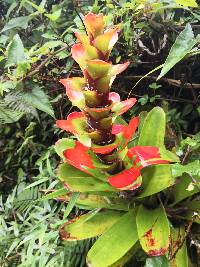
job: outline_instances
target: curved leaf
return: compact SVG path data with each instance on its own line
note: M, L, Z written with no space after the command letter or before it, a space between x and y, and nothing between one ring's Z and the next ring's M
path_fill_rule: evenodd
M198 38L194 38L194 34L192 30L192 28L190 24L187 24L184 30L180 33L172 47L166 60L164 64L160 74L158 78L159 79L165 75L171 68L185 57L191 50L198 41ZM183 3L185 1L180 1L176 0L176 2L181 2Z
M108 196L100 195L101 192L91 192L94 194L88 193L81 193L77 199L76 202L76 206L78 206L81 208L88 209L90 210L96 208L104 208L108 209L115 210L127 211L129 208L129 204L130 204L127 200L119 198L115 193L116 192L108 192L106 193L110 195ZM61 201L69 202L71 197L71 193L69 193L65 195L58 198ZM113 194L113 198L112 196Z
M136 220L138 235L140 242L141 245L144 251L149 255L153 256L157 256L164 255L168 249L170 232L169 222L166 215L165 211L162 207L155 209L147 209L143 206L141 205L138 210L136 218Z
M170 151L166 150L164 143L165 135L166 121L166 117L165 113L162 108L158 107L155 107L148 113L144 120L141 130L138 142L138 146L152 146L159 147L160 151L164 158L170 161L179 161L178 157L173 153Z
M198 7L198 5L196 1L194 0L174 0L176 4L178 4L188 7Z
M138 239L136 228L135 215L135 211L131 210L120 218L120 219L97 240L90 250L87 257L87 263L89 267L108 267L115 263L125 255L134 245Z
M173 205L174 205L186 198L195 194L199 192L199 189L197 185L193 185L192 189L190 191L189 187L190 183L191 185L193 184L193 180L191 176L187 174L183 174L177 181L176 185L172 188L172 192L174 197L174 200ZM196 177L192 177L197 180L198 183L200 183L200 177Z
M138 145L141 146L148 146L163 147L164 145L165 132L166 122L165 113L162 108L158 107L155 107L148 113L143 123L143 124L139 138Z
M98 236L102 234L118 220L119 220L123 213L116 211L109 211L105 210L107 211L102 211L95 214L88 213L81 216L75 218L68 222L64 224L60 230L60 234L62 239L68 241L70 241L81 240Z
M28 25L28 22L33 18L30 16L22 16L20 17L12 18L12 19L8 21L1 31L2 32L15 28L19 28L26 29Z
M26 92L28 93L23 94L23 99L32 106L54 117L54 112L51 104L46 93L38 86L37 86L33 88L31 92Z
M142 175L143 183L142 182L143 189L142 193L137 197L139 198L143 198L154 194L163 190L174 184L174 178L172 177L171 170L171 165L167 164L162 164L164 165L160 165L150 166L146 168L141 171Z
M13 38L11 42L8 47L8 58L6 63L6 67L12 66L13 65L18 64L25 61L26 59L24 51L24 47L21 39L19 35L17 33Z
M76 192L86 192L105 191L110 191L112 192L117 190L112 187L106 182L101 181L85 173L66 163L64 163L59 166L58 173L58 177L61 181L65 183L65 184L71 191Z

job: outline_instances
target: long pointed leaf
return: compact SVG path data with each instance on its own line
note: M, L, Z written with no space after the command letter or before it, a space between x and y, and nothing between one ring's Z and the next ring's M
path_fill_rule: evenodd
M134 245L138 239L136 228L135 215L135 211L131 210L123 216L109 229L99 238L90 250L87 257L87 263L89 267L107 267L119 261Z
M171 49L167 58L164 64L160 74L158 78L159 79L165 75L171 68L185 57L191 50L198 41L198 38L194 38L194 34L192 30L192 28L190 24L187 24L185 28L180 34L177 38Z
M129 208L129 203L127 200L114 196L116 197L110 197L98 195L88 194L81 193L77 199L76 201L76 205L81 207L85 209L101 208L105 208L113 210L118 210L127 211ZM70 193L63 196L57 199L59 199L66 202L70 201L71 195L71 193Z
M161 164L163 165L158 165L150 166L142 170L142 172L143 184L142 182L143 189L142 193L137 197L139 198L143 198L154 194L157 193L174 184L174 179L172 176L171 169L171 165L167 164Z
M90 213L77 217L70 221L66 223L63 226L60 231L61 237L63 240L70 241L81 240L98 236L102 234L104 232L110 227L118 220L119 220L123 213L116 211L112 211L107 210L96 213L92 217Z

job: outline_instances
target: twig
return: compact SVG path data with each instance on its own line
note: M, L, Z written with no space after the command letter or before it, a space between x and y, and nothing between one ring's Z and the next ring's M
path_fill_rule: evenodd
M188 174L190 177L193 183L195 184L199 191L200 193L200 187L197 180L190 174L188 172Z
M192 218L192 219L189 223L185 232L185 235L181 241L180 239L180 243L176 250L175 250L173 254L169 259L169 261L173 260L178 252L182 247L185 241L185 240L187 237L189 233L191 228L194 221L197 216L198 215L194 215Z
M55 55L68 48L69 48L69 45L65 45L67 46L64 46L56 51L55 51L48 56L45 60L41 62L41 64L37 66L34 70L30 71L25 77L26 78L30 77L34 75L39 72L42 67L44 67L47 62L52 59Z
M159 81L162 82L169 83L167 84L172 85L176 87L181 87L187 89L200 89L200 84L192 83L194 84L188 83L182 84L182 81L169 78L160 78ZM124 76L123 79L130 80L138 80L142 78L146 80L150 80L157 81L158 76L148 76L144 77L143 75L138 75L134 76L130 75L132 76Z
M74 8L74 9L79 18L80 19L85 30L86 33L87 31L85 25L82 18L81 17L79 13L75 7Z
M170 98L158 97L155 98L158 100L164 100L172 102L178 102L189 103L194 104L194 101L186 99L178 98L174 99ZM143 97L143 95L133 94L129 94L136 97ZM125 94L129 93L128 92L122 89L120 89L121 92Z
M184 164L187 158L191 151L191 149L189 145L188 144L186 152L182 161L182 164Z

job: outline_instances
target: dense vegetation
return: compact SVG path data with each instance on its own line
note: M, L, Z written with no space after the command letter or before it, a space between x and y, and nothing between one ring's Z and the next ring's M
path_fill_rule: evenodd
M138 104L133 107L125 117L127 120L143 111L149 111L155 106L160 106L165 110L167 117L167 128L166 145L179 156L183 165L177 169L179 176L183 175L189 177L182 198L192 196L189 200L198 203L199 181L200 176L199 157L200 144L199 97L200 82L199 67L199 30L200 10L195 1L105 1L15 1L7 0L0 2L1 24L0 47L1 51L0 60L1 77L0 88L0 180L1 200L0 231L1 235L0 246L0 266L85 266L85 255L94 240L89 240L63 244L58 235L59 226L67 219L84 213L84 209L73 207L78 195L74 194L67 205L54 200L55 194L44 197L44 193L63 190L62 184L56 179L56 169L60 161L52 147L59 137L67 136L55 127L55 119L65 118L70 111L76 110L66 98L63 86L58 81L62 78L81 75L78 65L72 60L70 50L75 41L73 30L83 28L82 17L89 11L105 14L107 23L120 23L122 30L119 41L112 52L111 57L115 63L128 60L132 62L126 72L115 80L113 87L124 99L129 96L138 98ZM186 237L192 266L198 266L199 240L199 228L197 222L190 226L190 221L198 221L197 215L192 213L186 227ZM139 250L134 259L135 265L143 266L146 258ZM148 260L145 266L162 266ZM165 62L161 72L159 66Z

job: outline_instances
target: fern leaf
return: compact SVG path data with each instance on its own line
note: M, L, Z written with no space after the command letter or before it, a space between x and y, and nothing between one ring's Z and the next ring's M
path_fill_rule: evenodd
M12 123L17 121L23 116L24 112L22 111L16 110L8 107L8 106L5 102L1 101L0 102L0 124Z
M18 91L17 91L10 93L6 95L5 99L4 99L8 106L8 107L18 111L21 112L28 114L32 114L34 117L38 118L38 114L34 106L32 105L31 105L30 101L27 101L25 97L26 93L20 90Z

